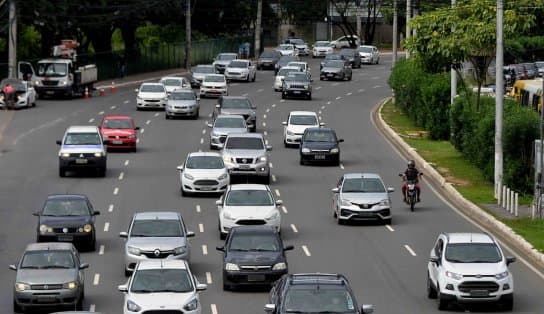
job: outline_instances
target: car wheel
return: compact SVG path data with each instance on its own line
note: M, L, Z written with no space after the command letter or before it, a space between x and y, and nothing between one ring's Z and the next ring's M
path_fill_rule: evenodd
M13 300L13 312L16 313L22 313L24 312L22 307L17 304L15 300Z
M165 119L168 120L171 118L168 114L165 114Z
M232 286L228 284L224 283L223 284L223 289L224 291L228 291L232 290Z
M379 64L379 57L376 61L376 64Z
M282 99L286 99L286 96L284 92L282 92L282 96L281 97Z
M322 77L320 77L320 81L323 81L325 79Z
M141 108L140 107L136 107L137 112L138 111L141 111Z
M306 165L306 161L301 157L299 161L299 164L302 165Z
M285 140L283 141L284 145L285 148L289 148L289 145Z
M441 295L439 286L437 286L437 304L438 310L446 310L449 306L449 301L447 300Z
M436 299L437 297L437 293L436 289L432 286L432 282L430 278L429 274L427 274L427 297L430 299Z
M135 146L130 150L135 153L136 151L137 153L137 146Z
M252 82L255 82L256 78L256 74L255 74L252 79Z
M312 100L312 94L310 93L307 98L308 100Z
M221 240L225 240L227 236L227 234L220 231L220 238Z
M76 303L76 306L75 307L77 311L79 311L83 310L83 299L81 295L79 299Z
M106 168L97 168L97 175L100 177L105 177L106 173Z
M184 198L185 197L189 196L189 193L183 189L183 187L180 188L181 194Z
M265 177L263 179L263 183L267 185L269 185L271 180L271 176L270 173Z
M348 81L351 81L352 79L352 74L350 74L349 78L348 76Z
M65 177L66 175L66 170L63 168L59 168L59 177Z
M336 210L334 208L333 210L333 218L335 218L336 219L338 215L337 214Z
M513 309L514 301L513 296L511 293L510 295L506 295L501 297L501 301L500 301L502 309L506 311L512 311Z
M199 116L199 110L197 110L197 111L193 117L194 120L198 120Z
M392 220L390 217L389 219L385 219L384 222L385 225L391 225L392 221Z
M344 225L346 222L338 216L336 218L337 220L337 224L340 225Z
M88 243L87 248L88 251L92 252L96 251L96 239L94 236L93 239Z

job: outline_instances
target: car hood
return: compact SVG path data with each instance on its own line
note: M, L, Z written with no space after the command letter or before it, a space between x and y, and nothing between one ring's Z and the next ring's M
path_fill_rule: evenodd
M237 158L257 158L262 156L266 154L265 150L244 149L224 149L223 151L223 155L226 155L231 156Z
M251 109L229 109L231 108L225 109L223 108L220 110L220 114L237 115L254 115L254 111Z
M233 72L239 72L246 71L246 72L250 70L248 68L234 67L228 67L227 65L226 70L226 71Z
M149 308L159 308L159 306L163 307L166 309L180 309L195 295L195 291L190 291L192 292L178 293L165 292L149 293L131 293L126 297L134 302L144 309Z
M287 86L294 85L310 85L310 82L306 81L299 80L296 80L292 81L284 81Z
M127 136L135 134L135 131L131 129L102 129L101 132L103 135L108 136Z
M92 216L39 216L39 224L44 224L50 227L78 227L82 226L86 224L92 223Z
M448 269L451 271L459 274L468 275L494 275L508 270L502 262L496 263L450 263L446 261L448 264L447 270Z
M308 47L308 45L306 44L295 44L295 48L300 49L307 49Z
M281 261L285 262L282 254L280 251L270 252L260 252L256 251L248 252L233 251L229 251L225 257L225 262L233 263L237 264L246 265L251 265L260 266L269 265L271 266Z
M360 56L367 56L368 57L372 55L372 53L368 52L359 52Z
M168 105L177 106L192 106L196 105L196 101L194 100L168 100Z
M289 125L287 128L288 130L293 132L297 134L303 134L305 130L306 129L312 127L316 127L318 126L306 125Z
M147 99L148 98L154 99L159 98L164 98L167 96L166 93L160 92L141 92L137 95L141 98Z
M343 70L341 68L331 67L323 67L322 70L322 72L329 72L333 73L340 72Z
M184 87L180 86L172 86L170 85L166 86L165 84L165 89L167 93L170 93L177 89L181 89Z
M275 60L272 58L260 58L259 57L258 62L262 63L265 62L272 62Z
M379 202L385 199L388 199L388 194L386 193L353 193L347 192L349 193L342 193L342 199L347 200L353 203L358 204L374 204Z
M274 212L278 210L275 205L263 206L231 206L227 205L223 207L223 211L227 211L236 219L264 219L270 217Z
M31 285L34 284L59 284L66 283L77 280L77 269L73 268L74 269L19 269L17 272L17 277L16 281L26 283Z
M172 250L178 247L186 245L186 241L185 238L179 237L132 237L126 241L126 246L133 246L142 250L147 250L152 251L156 249L162 250Z
M226 66L233 60L216 60L218 61L214 61L213 64L216 65L221 65Z
M303 142L302 147L312 149L329 149L336 148L339 146L335 143L331 142L309 142L305 141L307 142Z
M212 134L221 135L227 135L233 133L247 133L247 128L213 128L212 133Z
M216 179L223 174L227 172L226 168L220 169L189 169L185 168L184 171L187 174L189 174L194 177L195 180L200 179L211 179L215 180Z
M228 85L224 82L203 82L204 87L205 86L212 87L225 87Z
M104 151L103 145L64 145L61 147L61 151L65 153L91 153L100 152Z
M193 73L192 76L194 79L202 80L205 76L209 74L210 73Z

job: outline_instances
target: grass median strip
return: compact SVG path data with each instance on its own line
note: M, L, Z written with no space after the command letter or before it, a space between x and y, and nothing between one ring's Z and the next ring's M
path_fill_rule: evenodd
M493 184L485 180L481 171L463 157L461 153L457 151L449 141L438 141L427 138L427 132L422 128L416 126L410 118L403 114L402 110L389 101L383 107L381 113L385 122L401 136L405 142L411 146L468 200L482 208L484 204L496 204L493 194ZM507 219L496 215L492 212L488 211L533 245L539 252L544 252L544 221L538 219L534 220L527 218ZM520 204L529 204L531 196L524 196L520 198Z

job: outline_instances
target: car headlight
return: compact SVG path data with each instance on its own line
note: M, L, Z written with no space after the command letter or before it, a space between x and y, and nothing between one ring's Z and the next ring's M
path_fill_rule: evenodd
M381 200L379 205L384 206L389 206L390 204L389 199L383 199L385 200Z
M228 211L224 210L226 211L223 211L223 216L225 219L232 220L234 219L233 214Z
M226 263L225 266L225 270L230 271L238 271L240 270L238 265L233 263Z
M304 89L309 89L309 85L304 85Z
M127 310L133 312L137 312L141 311L141 307L134 302L130 300L127 300L126 307L127 305Z
M270 216L265 218L265 220L274 220L279 218L279 213L276 211L274 211Z
M92 225L88 224L86 224L82 227L78 228L78 232L84 232L88 233L92 231Z
M60 80L58 84L58 85L62 86L66 86L67 85L67 81L65 80Z
M174 249L174 255L180 255L185 253L186 251L186 246L181 246Z
M64 158L70 157L70 153L59 153L60 156Z
M183 307L184 310L187 311L194 311L198 309L199 305L199 303L197 298L194 298Z
M138 248L132 246L128 246L128 253L134 255L138 256L141 255L141 250Z
M127 137L130 139L135 139L136 137L136 135L132 134Z
M223 161L226 163L231 163L231 157L229 156L223 156Z
M348 200L346 200L342 199L341 202L341 206L352 206L353 204Z
M456 273L448 271L445 272L447 273L445 273L447 277L457 280L461 280L463 277L463 275Z
M137 100L142 100L144 99L140 96L137 96Z
M39 229L40 233L50 233L54 230L52 228L47 226L48 225L43 224L41 225L40 225Z
M289 130L287 130L286 133L288 135L292 135L290 136L294 135L294 132L293 132Z
M302 150L302 153L310 153L310 149L308 148L302 148L301 152Z
M94 156L97 157L102 157L103 155L103 153L101 152L98 152L94 153Z
M337 148L333 148L330 150L330 154L331 153L335 154L339 152L339 149Z
M262 162L266 162L267 160L267 156L265 155L260 157L259 156L259 161Z
M40 86L41 85L41 81L39 80L35 80L34 85L36 86Z
M278 263L277 263L273 266L272 270L285 270L287 267L286 263L282 262Z
M188 173L186 172L184 172L184 177L189 180L194 180L194 177Z
M228 177L228 173L224 173L218 177L218 179L219 181L224 180Z
M499 279L503 279L507 277L508 277L509 273L508 271L504 271L504 272L496 274L495 277L495 278L501 280Z
M65 289L69 289L72 290L77 288L77 282L73 281L71 282L70 282L63 284L63 288Z
M162 100L167 101L168 99L167 95L166 97L163 97Z
M21 292L26 290L30 290L30 285L24 283L18 282L15 285L15 287L16 291Z

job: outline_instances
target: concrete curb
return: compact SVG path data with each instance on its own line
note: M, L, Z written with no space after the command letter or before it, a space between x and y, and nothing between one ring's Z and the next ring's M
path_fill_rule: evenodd
M174 72L165 72L158 76L146 77L141 79L135 80L119 83L115 83L115 87L122 87L129 86L151 81L157 81L163 77L166 76L180 76L187 75L189 71L183 71L181 72L178 71ZM97 83L98 84L104 84L95 87L96 90L105 89L111 88L111 84L104 85L106 81L102 81ZM115 82L114 78L111 82Z
M451 203L463 213L487 229L494 230L494 235L510 245L513 250L523 255L537 266L541 271L544 267L544 255L537 250L528 242L524 238L517 234L509 227L494 217L463 197L435 168L420 156L415 149L407 144L383 119L381 111L385 103L393 98L389 97L384 100L374 108L372 115L377 127L382 133L403 155L415 160L417 164L423 165L422 170L425 174L425 178L439 188L439 192L444 194Z

